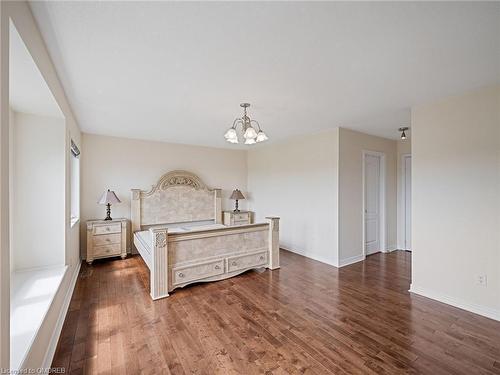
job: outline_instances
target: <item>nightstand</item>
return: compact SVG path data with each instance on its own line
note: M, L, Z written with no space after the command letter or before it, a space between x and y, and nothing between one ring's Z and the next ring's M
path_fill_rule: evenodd
M88 264L92 263L94 259L113 257L120 256L123 260L127 255L126 243L127 233L127 219L115 219L113 220L93 220L87 221L87 251L86 260Z
M252 212L248 211L241 211L237 212L229 211L223 211L223 224L227 226L232 226L250 224L252 223Z

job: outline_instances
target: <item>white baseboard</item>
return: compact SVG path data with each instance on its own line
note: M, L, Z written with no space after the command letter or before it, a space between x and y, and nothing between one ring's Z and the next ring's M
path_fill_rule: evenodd
M56 324L44 357L42 368L46 369L50 368L54 357L58 342L62 329L71 300L73 293L78 277L81 266L81 260L77 265L70 281L69 287L66 293L61 310L58 317Z
M395 251L399 249L396 245L390 245L392 246L388 246L383 252L384 253L389 253Z
M500 321L500 310L493 309L488 307L469 302L437 292L416 286L411 283L409 292L444 303L479 315L495 320Z
M280 248L306 257L338 268L344 267L358 262L366 260L366 255L361 254L351 257L339 260L337 264L336 264L329 259L324 258L324 257L313 254L308 254L305 252L292 250L286 247L287 246L280 245ZM396 247L391 247L382 252L387 253L398 250Z
M321 256L318 256L314 254L307 254L304 252L292 250L284 246L280 245L280 248L293 253L312 259L338 268L338 265L333 262L332 261Z
M355 256L339 260L339 267L343 267L362 261L364 261L366 258L364 254L360 254Z

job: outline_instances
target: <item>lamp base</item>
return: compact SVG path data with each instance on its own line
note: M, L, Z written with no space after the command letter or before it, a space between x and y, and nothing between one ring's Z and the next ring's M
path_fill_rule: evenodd
M112 220L111 215L110 217L111 211L111 204L107 204L106 214L107 214L106 218L103 220L106 221Z
M235 209L232 211L235 213L239 213L240 211L238 207L238 199L236 199L235 202Z

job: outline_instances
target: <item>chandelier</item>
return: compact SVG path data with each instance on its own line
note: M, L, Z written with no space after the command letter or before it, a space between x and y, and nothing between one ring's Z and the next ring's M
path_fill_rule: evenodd
M248 103L241 103L240 105L244 111L243 117L235 119L233 123L232 127L227 130L224 136L227 142L232 143L239 144L237 129L238 125L241 125L241 129L243 134L244 144L250 145L268 140L267 136L261 129L259 124L256 120L252 120L248 117L247 112L247 108L251 105Z

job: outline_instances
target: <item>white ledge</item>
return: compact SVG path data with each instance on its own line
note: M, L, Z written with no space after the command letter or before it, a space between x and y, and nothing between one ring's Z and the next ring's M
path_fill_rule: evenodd
M60 265L12 272L11 277L11 317L10 326L11 352L10 364L11 370L18 370L22 365L33 344L39 329L42 324L62 281L68 267L64 265Z

